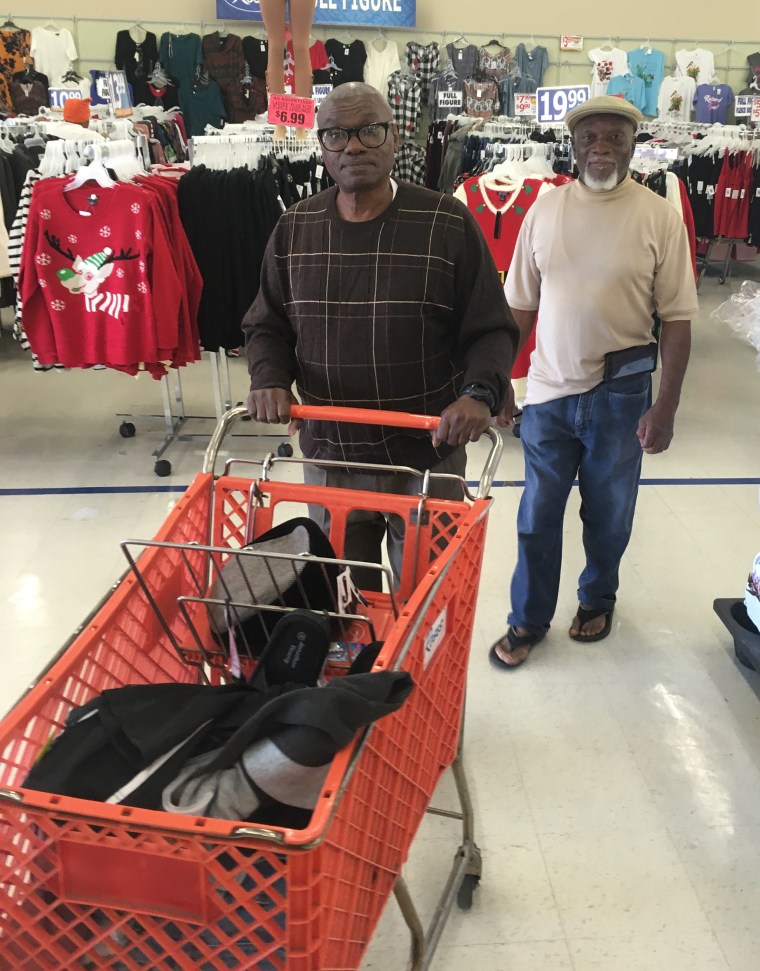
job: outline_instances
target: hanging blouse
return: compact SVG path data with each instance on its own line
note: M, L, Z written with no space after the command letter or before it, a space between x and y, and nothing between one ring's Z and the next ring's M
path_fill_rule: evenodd
M535 83L533 90L542 85L544 74L549 64L548 52L546 48L539 45L528 51L525 44L521 43L516 47L515 54L516 64L522 78L529 78Z
M253 36L247 36L242 39L244 58L253 77L265 80L268 61L268 42L265 38L261 38Z
M392 111L394 123L398 126L401 138L412 138L418 133L421 105L421 82L415 77L396 70L388 78L388 100Z
M48 105L48 87L44 82L33 78L29 81L24 80L23 74L10 80L9 91L12 105L15 112L20 115L35 116L41 107Z
M464 79L470 77L476 73L478 65L479 48L475 45L469 44L463 47L456 47L454 43L450 43L446 46L446 50L455 72L460 79Z
M150 104L150 93L148 85L148 79L151 75L158 60L158 47L155 33L148 31L142 41L138 42L133 38L129 30L122 30L117 33L114 63L119 70L124 70L127 76L128 82L132 85L136 103Z
M0 99L6 107L10 107L12 103L9 88L9 83L13 75L23 71L30 56L31 44L31 36L28 30L8 30L0 29Z
M183 34L174 34L166 31L161 37L159 48L159 62L169 76L179 84L194 78L197 69L203 62L201 39L197 33Z
M419 77L421 84L423 100L427 101L430 84L439 67L439 49L438 44L434 42L426 45L411 41L406 43L406 60L409 71Z
M489 81L467 80L465 84L465 113L471 117L490 118L499 111L499 98L498 87L495 81Z
M355 40L350 44L346 44L332 37L325 42L325 47L328 58L332 57L334 62L341 70L337 72L333 72L334 76L330 82L336 85L352 81L364 81L364 67L367 56L365 45L361 40Z
M372 41L367 48L367 58L364 71L364 81L381 92L385 97L387 90L388 77L395 71L400 70L400 63L397 44L393 41L386 41L383 49L378 49Z
M514 61L509 48L504 47L491 51L483 46L479 51L478 69L481 74L497 82L504 77L514 73L515 67Z

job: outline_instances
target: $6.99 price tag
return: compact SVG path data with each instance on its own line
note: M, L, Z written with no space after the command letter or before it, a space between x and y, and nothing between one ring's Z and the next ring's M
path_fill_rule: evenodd
M589 98L590 90L588 85L576 85L572 86L542 87L536 90L537 108L537 123L558 123L563 121L568 112Z
M269 96L268 115L268 121L272 124L311 129L314 125L315 111L315 103L313 99L286 95L273 94Z

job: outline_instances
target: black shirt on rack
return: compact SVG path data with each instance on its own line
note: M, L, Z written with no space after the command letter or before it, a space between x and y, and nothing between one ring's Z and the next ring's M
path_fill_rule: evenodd
M122 30L117 33L116 39L115 62L117 69L125 71L128 81L132 86L135 103L151 104L148 78L152 73L158 60L158 45L155 33L148 31L143 41L139 43L134 40L129 30Z
M265 80L268 61L268 40L253 36L245 36L242 41L244 58L253 77Z
M332 57L335 65L341 69L337 71L331 71L331 83L336 86L351 81L363 81L364 75L364 67L367 57L366 49L364 43L359 40L355 40L348 45L334 38L325 41L325 47L328 57Z
M708 155L702 156L694 154L690 158L685 180L694 218L695 228L695 235L699 237L714 237L714 226L715 196L722 166L722 159Z

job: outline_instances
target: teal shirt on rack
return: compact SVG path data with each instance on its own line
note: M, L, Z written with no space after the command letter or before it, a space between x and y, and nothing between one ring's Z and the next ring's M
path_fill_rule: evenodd
M654 117L658 112L658 100L661 85L665 75L665 54L660 50L649 48L638 48L628 53L628 61L631 74L641 78L644 83L646 99L643 109L644 114Z
M159 61L165 72L180 85L194 78L197 68L203 64L203 57L201 39L197 33L183 34L174 34L166 31L161 37L159 49Z
M625 75L618 75L614 76L610 79L607 91L608 95L622 95L624 99L636 106L643 113L646 105L646 94L644 80L629 73Z
M187 132L190 137L204 134L206 126L210 125L216 128L221 128L223 120L227 117L220 88L214 81L209 80L207 84L196 82L186 82L180 86L179 95L180 106L184 117Z

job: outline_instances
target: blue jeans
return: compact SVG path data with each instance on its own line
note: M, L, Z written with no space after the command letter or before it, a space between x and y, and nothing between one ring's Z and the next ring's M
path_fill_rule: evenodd
M642 450L636 434L638 423L651 403L651 375L632 375L603 383L587 392L524 408L520 429L525 459L525 487L518 513L518 560L511 584L511 611L507 622L541 638L548 632L557 604L560 578L564 514L569 493L577 474L579 482L586 566L579 579L578 601L596 609L612 609L619 583L619 565L631 534L642 461Z

